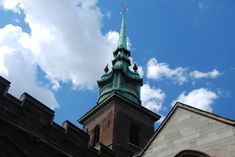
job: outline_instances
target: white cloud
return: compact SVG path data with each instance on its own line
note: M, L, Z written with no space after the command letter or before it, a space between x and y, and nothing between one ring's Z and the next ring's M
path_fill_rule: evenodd
M71 82L74 88L81 89L79 88L93 89L96 85L96 81L102 74L104 66L112 59L112 53L117 46L114 40L110 40L110 32L105 35L101 33L102 19L102 14L96 4L96 0L90 0L86 1L80 0L76 1L72 0L63 1L51 0L30 1L24 0L16 0L12 3L7 0L2 0L0 4L6 9L16 12L20 11L25 13L25 21L29 26L31 33L23 32L19 26L8 25L1 29L0 54L0 74L7 78L12 82L11 91L17 96L25 91L47 104L52 108L59 107L55 99L53 92L42 85L37 78L37 66L46 73L46 77L51 82L53 90L57 90L60 86L60 82Z
M35 1L19 0L19 5L16 6L21 8L27 16L25 20L28 24L31 30L31 34L28 34L29 38L22 40L21 43L25 48L29 49L34 56L37 65L46 73L47 77L52 83L54 88L60 87L59 82L71 82L75 88L87 88L92 89L96 84L96 80L100 78L103 67L112 59L112 51L115 49L116 45L109 40L109 34L104 36L101 32L101 26L102 14L96 4L96 0L82 1L77 1L71 0L59 2L55 0L47 1L48 0Z
M222 74L216 69L211 70L213 71L206 72L202 72L197 70L193 71L189 71L189 68L179 67L173 69L166 63L162 62L158 62L156 58L151 58L147 63L147 78L155 80L169 79L174 81L174 83L181 85L188 81L189 78L196 79L200 79L204 78L209 79L214 79L220 76ZM195 82L192 83L195 84Z
M157 88L152 87L148 84L144 84L141 88L141 95L142 105L147 108L155 112L157 112L163 108L163 104L165 97L166 97L164 92L160 89L155 89Z
M186 92L185 91L180 94L176 100L172 102L172 106L178 101L192 106L203 110L211 112L213 111L212 106L214 103L214 102L218 97L218 95L214 92L204 88L199 88L201 89L196 89L191 91L190 93L186 94Z
M119 33L115 31L109 31L106 35L107 39L114 45L118 45Z
M18 0L1 0L0 3L1 6L3 6L3 8L7 10L11 10L15 12L15 13L19 13L21 11L19 9L20 5L19 7L20 4Z
M138 72L141 78L143 78L144 74L144 70L142 66L138 66Z
M207 72L201 72L197 70L190 72L190 76L194 79L210 78L212 78L213 79L218 77L222 74L216 69L211 70L213 71Z
M159 80L163 78L171 79L173 80L180 85L181 85L187 81L187 79L185 75L184 74L186 69L181 67L178 67L174 69L171 69L168 64L164 63L159 63L156 58L152 58L148 61L147 66L147 78L152 79Z
M231 95L230 91L228 91L224 89L219 88L218 87L217 92L220 98L221 97L230 98L231 96Z
M118 45L119 35L119 33L115 31L110 30L106 35L107 39L114 45ZM127 36L127 49L130 50L131 48L131 43L129 38Z
M26 49L18 42L23 38L27 37L27 34L23 33L20 27L10 25L6 25L3 29L0 29L0 75L1 75L11 81L11 87L9 92L18 97L24 92L27 92L44 103L48 106L53 109L59 107L59 105L55 98L54 93L52 92L44 86L40 84L37 79L37 75L36 71L37 65L35 65L31 53Z

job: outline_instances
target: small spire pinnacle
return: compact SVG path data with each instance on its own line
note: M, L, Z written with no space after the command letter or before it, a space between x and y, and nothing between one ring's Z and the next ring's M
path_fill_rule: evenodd
M108 73L109 70L108 65L109 64L107 64L104 69L105 73Z
M118 48L122 48L127 49L126 34L126 29L125 16L127 9L123 3L121 6L121 9L122 19L120 33L119 35Z
M136 73L138 69L137 63L134 63L133 69Z

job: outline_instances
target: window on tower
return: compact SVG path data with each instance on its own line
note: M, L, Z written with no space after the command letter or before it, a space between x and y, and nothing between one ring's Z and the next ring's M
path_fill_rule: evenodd
M130 127L130 143L135 144L133 145L139 146L139 129L136 127L138 126L132 125Z
M92 142L92 146L97 146L95 145L99 143L100 131L100 126L98 125L94 128L92 136L93 141Z

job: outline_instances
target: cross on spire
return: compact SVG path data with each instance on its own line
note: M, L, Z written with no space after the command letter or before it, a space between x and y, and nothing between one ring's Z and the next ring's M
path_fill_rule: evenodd
M121 4L121 14L125 15L125 14L128 9L124 4Z

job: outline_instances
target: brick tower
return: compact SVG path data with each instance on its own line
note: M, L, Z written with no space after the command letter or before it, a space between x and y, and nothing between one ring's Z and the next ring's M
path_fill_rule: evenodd
M109 72L108 66L105 67L103 76L97 81L99 88L99 97L96 105L88 112L80 118L78 120L83 126L84 131L90 135L90 145L94 146L97 149L99 149L99 143L101 143L113 150L117 157L128 157L132 156L137 152L141 150L148 140L153 135L154 129L154 122L158 120L160 116L142 106L140 98L140 88L143 83L143 81L138 72L138 68L135 63L132 70L129 69L130 65L130 52L127 48L126 35L125 26L126 28L125 19L125 9L122 10L122 19L119 40L117 48L113 53L114 58L112 61L112 68Z

